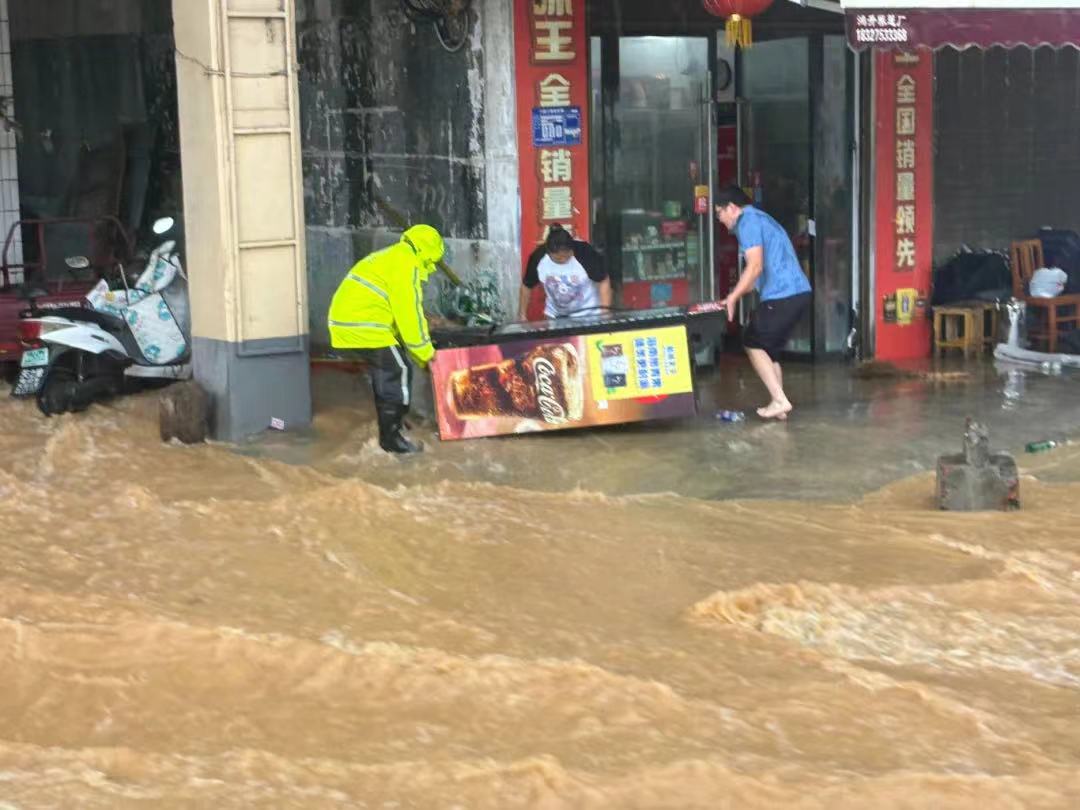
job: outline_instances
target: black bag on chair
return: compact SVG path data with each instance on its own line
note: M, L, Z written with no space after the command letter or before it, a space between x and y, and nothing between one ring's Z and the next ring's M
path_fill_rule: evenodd
M991 300L1008 297L1011 293L1012 280L1007 261L1003 254L990 251L973 252L964 250L957 254L934 272L932 304L938 306L973 299Z

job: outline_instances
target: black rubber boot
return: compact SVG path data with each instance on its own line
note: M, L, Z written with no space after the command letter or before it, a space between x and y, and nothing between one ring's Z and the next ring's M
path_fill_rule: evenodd
M405 454L422 452L422 445L412 442L401 433L405 409L397 405L390 404L378 406L379 445L385 452Z

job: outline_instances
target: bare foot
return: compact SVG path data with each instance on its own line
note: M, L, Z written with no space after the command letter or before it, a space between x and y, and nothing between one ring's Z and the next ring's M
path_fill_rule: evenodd
M784 421L788 418L788 414L794 409L790 402L783 402L773 401L767 406L757 409L757 414L763 419L776 419L780 421Z

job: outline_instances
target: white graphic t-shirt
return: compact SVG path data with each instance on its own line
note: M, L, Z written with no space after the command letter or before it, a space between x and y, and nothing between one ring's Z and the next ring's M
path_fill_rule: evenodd
M587 243L575 242L575 256L563 265L552 260L541 247L530 258L524 282L525 286L531 288L539 284L543 286L545 293L545 317L549 318L590 316L597 314L600 301L596 284L607 278L599 254Z

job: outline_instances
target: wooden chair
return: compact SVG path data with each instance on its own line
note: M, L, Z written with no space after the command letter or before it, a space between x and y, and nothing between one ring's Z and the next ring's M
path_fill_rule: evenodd
M1028 295L1028 288L1034 271L1045 266L1042 242L1037 240L1014 241L1011 246L1011 268L1014 296L1025 303L1029 312L1039 312L1039 317L1028 320L1028 337L1035 342L1046 344L1047 351L1053 353L1057 351L1057 342L1061 332L1080 327L1080 294L1064 295L1053 298L1032 297Z

